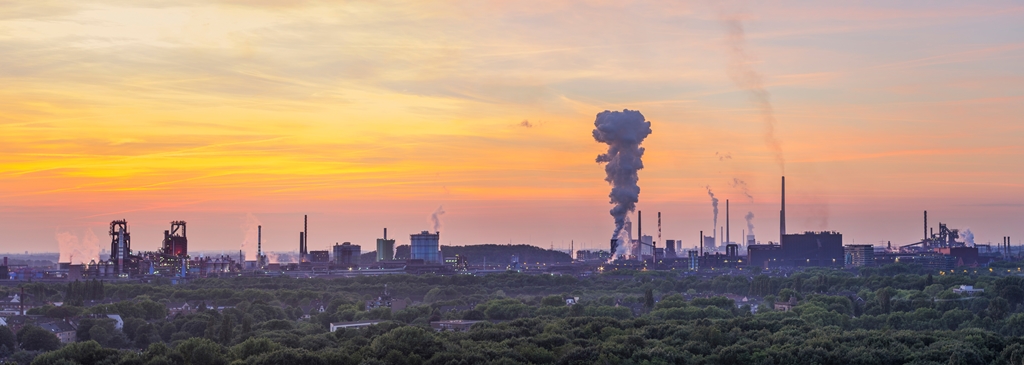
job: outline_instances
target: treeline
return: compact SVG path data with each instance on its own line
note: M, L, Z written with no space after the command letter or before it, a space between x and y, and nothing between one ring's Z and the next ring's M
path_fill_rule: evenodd
M566 253L523 244L480 244L465 246L448 246L442 245L440 249L443 257L450 257L461 255L467 258L472 265L507 265L511 263L511 257L516 256L521 264L536 265L540 263L554 264L572 262L571 256ZM409 258L409 245L401 245L396 247L396 258Z
M818 269L785 275L769 272L707 277L669 272L617 272L588 278L510 273L485 276L388 276L341 279L239 278L198 280L185 285L105 284L106 298L127 298L117 303L86 308L70 306L39 308L36 313L56 318L79 318L78 343L56 348L51 335L28 326L6 338L0 327L0 357L21 364L232 364L622 364L1021 364L1024 358L1024 283L1013 266L965 272L929 272L919 267L901 265L853 272ZM414 304L402 310L367 309L364 301L382 295L385 285L394 298L407 298ZM480 320L467 332L435 332L430 322L453 319ZM165 303L184 301L222 308L168 317ZM382 320L368 329L328 332L330 322ZM952 292L958 285L972 285L986 291L973 297ZM110 319L92 315L119 313L124 319L124 328L118 331ZM774 303L797 303L789 312L774 311ZM324 304L324 311L308 311L312 303ZM568 306L564 299L579 297L579 304ZM734 294L739 302L719 295Z

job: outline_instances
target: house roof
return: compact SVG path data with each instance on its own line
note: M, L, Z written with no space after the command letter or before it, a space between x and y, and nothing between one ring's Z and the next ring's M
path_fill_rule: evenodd
M75 328L69 324L61 321L55 322L40 323L39 326L44 329L52 333L73 332L75 331Z

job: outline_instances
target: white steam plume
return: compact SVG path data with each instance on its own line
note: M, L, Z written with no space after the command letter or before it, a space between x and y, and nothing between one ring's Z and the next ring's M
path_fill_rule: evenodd
M754 235L754 226L752 222L754 215L752 212L748 212L744 217L746 221L747 227L748 235Z
M763 122L765 131L764 138L766 143L775 155L775 159L781 171L785 173L785 161L781 144L775 133L777 123L770 99L770 93L764 88L761 74L749 66L752 58L745 52L745 35L742 21L736 16L722 18L728 32L727 38L730 51L731 61L729 67L729 75L737 86L747 91L758 108Z
M610 203L614 205L610 212L615 222L615 228L611 238L619 238L629 212L634 211L639 198L638 171L643 168L642 157L645 150L640 145L647 136L652 133L651 125L640 112L625 109L621 112L615 111L605 111L596 115L595 128L592 133L595 141L608 144L608 151L597 156L596 163L605 163L606 181L612 185L612 189L609 195ZM617 252L617 247L613 246L610 252Z
M966 244L973 247L975 244L975 238L973 232L969 229L965 229L964 231L960 233L960 235L963 239L965 243Z
M59 254L59 262L68 262L72 264L84 264L93 261L100 262L100 247L98 238L91 228L87 228L81 238L70 232L61 232L55 233L55 238L58 242Z
M243 233L244 237L241 247L247 261L248 261L250 256L255 260L256 256L256 248L258 240L258 227L263 224L251 213L247 213L240 227Z
M442 223L440 217L441 215L445 214L445 212L442 205L437 208L431 215L430 217L433 229L433 232L439 232L442 226Z
M706 186L707 192L711 199L713 210L713 218L714 226L713 235L716 235L714 231L717 230L717 222L719 211L718 207L719 199L717 199L709 186Z

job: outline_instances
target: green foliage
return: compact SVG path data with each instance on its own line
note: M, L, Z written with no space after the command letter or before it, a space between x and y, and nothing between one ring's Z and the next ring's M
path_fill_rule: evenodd
M32 325L26 325L17 332L16 337L20 348L29 351L50 351L58 349L61 345L57 336L42 328Z
M26 364L87 364L496 364L608 363L613 364L878 364L882 363L945 364L951 363L1022 364L1024 356L1024 282L1010 273L935 273L918 266L896 265L861 269L859 276L843 271L813 268L786 274L757 270L757 274L707 277L669 272L618 272L580 279L564 276L506 273L484 276L393 275L326 280L277 277L202 279L179 285L123 283L103 284L105 296L134 299L84 309L69 301L62 307L43 307L37 311L50 317L118 313L124 318L124 330L116 330L111 319L83 317L78 324L79 342L62 348L55 342L48 345L49 352L17 351L32 330L14 336L0 327L0 356ZM365 300L379 296L385 284L393 298L424 298L425 302L400 310L362 308ZM51 296L82 295L84 282L77 284L32 283L26 290ZM167 318L165 302L186 301L234 308L186 313ZM429 322L445 319L490 320L475 324L468 332L435 332ZM367 328L326 332L331 322L371 319L385 321ZM300 320L299 306L324 302L326 311ZM960 285L973 285L986 291L974 297L953 293L950 289ZM749 296L761 307L753 314L748 304L717 295L726 293ZM790 312L771 311L772 303L794 299L798 305ZM566 306L562 297L580 297L578 305ZM469 306L474 309L447 311L452 306Z
M8 326L0 326L0 346L6 347L9 353L14 350L17 343L17 339Z

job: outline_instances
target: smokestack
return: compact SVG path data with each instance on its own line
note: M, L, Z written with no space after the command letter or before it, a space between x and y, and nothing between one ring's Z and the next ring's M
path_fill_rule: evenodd
M730 229L729 214L729 201L727 198L726 203L726 229L725 233L726 243L730 243L731 242L730 237L730 233L731 233Z
M383 239L386 240L387 240L387 228L384 228L383 231Z
M300 257L299 261L300 263L304 261L305 257L304 253L305 247L305 232L299 232L299 255Z
M924 240L927 240L928 238L928 225L927 220L928 222L927 216L927 212L925 209L924 214Z
M700 241L699 239L700 245L700 256L704 256L703 255L704 247L703 249L704 244L704 240L703 231L700 231Z
M638 211L638 226L637 237L642 243L642 211Z
M785 178L786 177L782 176L781 202L780 221L780 243L782 236L786 234L786 215L785 210L786 206L785 199Z
M304 258L308 253L308 215L304 215L304 231L303 250L302 254Z
M658 223L657 221L658 227L658 241L661 241L662 239L661 217L661 212L658 212L657 217L658 215ZM656 241L652 246L652 252L656 246Z
M258 242L257 257L257 261L259 261L262 255L261 244L261 226L258 226Z

